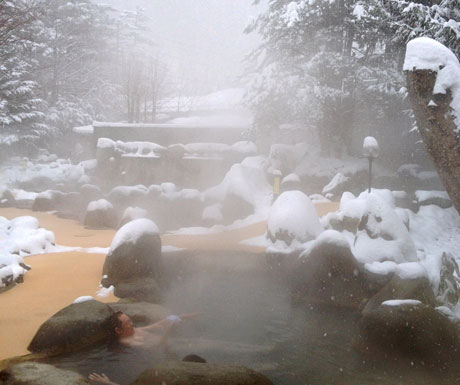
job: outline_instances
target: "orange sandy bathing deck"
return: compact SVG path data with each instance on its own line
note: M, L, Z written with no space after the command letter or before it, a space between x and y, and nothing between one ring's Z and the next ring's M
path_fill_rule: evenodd
M27 346L40 325L57 311L73 302L76 298L86 295L92 296L103 302L113 302L118 300L112 295L101 298L97 297L105 255L72 251L26 257L26 263L33 267L25 276L24 283L0 294L0 360L17 355L28 354ZM111 229L99 230L87 229L77 221L59 218L52 214L12 208L1 208L0 215L9 219L25 215L35 216L43 227L54 232L57 244L65 246L92 247L109 247L116 230ZM260 247L238 245L241 240L263 235L266 229L266 222L261 222L243 228L210 235L179 235L167 234L162 237L163 245L199 250L236 249L258 252L264 251ZM323 215L327 212L337 210L338 203L318 203L316 207L319 215Z

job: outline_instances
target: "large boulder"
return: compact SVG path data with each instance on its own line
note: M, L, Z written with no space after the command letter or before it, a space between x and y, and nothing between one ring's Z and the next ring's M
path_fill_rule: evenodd
M37 195L32 206L32 211L49 211L59 209L65 197L65 193L55 190L48 190L42 192Z
M378 283L373 283L353 256L348 243L344 236L333 230L327 230L322 233L299 257L294 263L290 274L291 288L294 298L300 300L304 299L309 303L343 307L357 309L366 301L374 295L380 287Z
M436 205L442 208L446 209L452 207L452 202L448 195L445 191L432 191L416 190L415 195L416 199L419 206Z
M131 385L161 385L165 384L172 385L203 385L207 384L232 385L273 385L271 381L263 375L249 368L238 366L228 366L204 363L186 362L168 362L147 370L142 373Z
M120 221L119 228L131 221L135 219L144 218L148 217L148 214L146 210L138 207L129 207L125 209L125 210Z
M309 241L313 239L321 233L322 227L320 223L314 206L309 197L305 194L299 191L287 191L280 195L270 209L267 226L267 236L273 242L280 240L289 245L295 240L301 243Z
M270 210L267 223L267 235L269 242L267 249L267 257L270 263L277 262L282 265L287 256L298 255L299 251L303 248L303 244L314 239L320 234L323 229L321 225L315 208L309 197L301 191L286 191L281 194L273 204Z
M114 237L103 267L103 274L105 277L102 282L105 287L112 285L116 286L121 282L141 278L152 278L158 281L161 275L162 256L161 251L161 241L158 228L154 222L148 219L140 218L132 221L121 227Z
M111 203L104 199L99 200L90 202L87 207L86 214L84 220L84 225L93 228L102 228L107 227L116 228L118 224L118 217L116 211Z
M157 282L153 278L147 277L143 277L137 278L138 277L118 282L115 286L114 295L119 298L127 298L132 299L136 301L144 301L150 303L158 303L161 297L160 293L160 289Z
M418 260L415 245L403 221L396 210L393 193L389 190L381 190L373 189L371 193L364 191L357 197L350 193L344 193L340 203L340 209L334 213L330 213L323 218L323 224L327 227L343 232L348 239L355 257L361 264L370 264L391 261L397 264L408 262L414 262Z
M105 323L114 311L106 304L93 300L84 302L72 304L59 311L41 325L37 332L28 346L28 350L32 352L44 352L48 354L56 354L75 351L94 344L107 338L110 331L105 328Z
M423 304L419 301L413 300L392 300L383 302L380 306L364 313L360 322L361 340L358 344L366 351L382 351L393 358L404 357L414 360L420 360L429 365L444 365L451 360L459 360L460 336L458 327L444 316L429 306Z
M376 294L372 297L363 309L363 314L370 312L379 307L384 301L396 299L414 299L430 306L435 306L435 297L429 281L426 277L418 277L410 279L405 279L398 276L399 275L394 275L390 281Z
M90 381L78 373L68 370L59 369L51 365L34 362L25 362L13 366L0 372L0 381L2 385L85 385L91 385Z
M124 209L130 206L143 206L143 203L147 200L147 196L148 190L146 186L140 185L135 186L117 186L112 189L108 195L108 199L114 206L119 208Z

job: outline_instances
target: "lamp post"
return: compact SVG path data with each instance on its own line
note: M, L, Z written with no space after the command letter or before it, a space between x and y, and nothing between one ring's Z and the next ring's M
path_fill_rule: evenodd
M363 146L363 156L367 158L369 163L369 188L368 192L370 193L371 191L372 173L372 163L374 159L378 158L380 150L379 147L377 140L373 137L369 136L364 139Z
M280 195L281 185L281 180L282 174L280 170L275 170L273 173L273 200L276 200L279 195Z

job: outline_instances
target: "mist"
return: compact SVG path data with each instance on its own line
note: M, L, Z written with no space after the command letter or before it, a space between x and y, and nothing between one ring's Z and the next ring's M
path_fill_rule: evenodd
M257 16L260 6L253 6L251 1L245 0L226 1L206 0L202 1L184 0L159 1L141 0L114 0L102 2L120 10L127 10L134 11L139 7L144 9L149 18L148 26L151 30L150 36L153 40L159 57L173 68L175 74L193 83L193 88L200 94L208 93L221 89L238 86L238 79L242 74L242 62L244 58L260 42L256 34L247 35L243 33L248 23Z
M0 0L0 302L5 305L0 313L0 384L22 374L12 356L28 362L23 373L34 376L45 369L64 377L86 384L91 373L105 372L114 383L151 384L160 372L161 383L169 383L169 374L180 372L186 385L201 377L220 385L240 383L283 385L315 384L452 384L460 378L460 250L459 180L460 52L460 17L455 0L434 1L330 0L207 0ZM183 363L184 356L197 355L208 362Z

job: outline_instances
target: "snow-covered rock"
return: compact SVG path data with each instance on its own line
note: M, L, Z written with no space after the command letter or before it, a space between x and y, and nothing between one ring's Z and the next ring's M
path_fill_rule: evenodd
M366 264L377 262L393 261L397 264L405 262L417 261L417 256L414 244L403 222L395 211L394 199L390 190L374 190L370 193L364 192L354 199L351 194L345 194L342 198L339 211L335 213L330 213L323 219L324 225L344 232L347 237L352 248L353 253L359 262Z
M265 158L261 157L250 157L244 159L242 163L234 164L229 170L220 184L209 189L202 194L205 201L221 203L223 207L222 212L225 221L232 221L238 219L242 219L253 213L266 215L272 199L272 187L267 179L267 164Z
M324 195L331 193L334 195L338 193L340 189L341 190L343 191L343 189L350 178L345 176L341 173L337 173L327 185L323 188L322 193Z
M141 218L129 222L119 229L113 239L103 267L103 275L106 277L101 281L104 287L114 286L116 296L118 285L122 285L120 289L124 292L125 286L131 287L138 280L142 278L149 287L158 287L158 281L162 273L161 268L162 265L161 242L157 225L149 219ZM151 293L150 299L152 295L158 298L158 293Z
M145 218L149 215L145 209L137 207L129 207L125 209L125 210L120 221L120 223L119 227L121 227L131 221L135 219Z
M37 219L30 216L21 216L10 221L3 217L0 217L0 289L18 282L22 282L22 276L31 268L24 263L23 257L30 255L41 254L55 250L55 242L54 233L43 228L41 228Z
M107 227L116 227L118 223L117 218L117 214L113 206L110 202L105 199L99 199L99 200L90 202L87 207L85 216L84 221L85 226L96 228Z
M362 305L362 301L367 299L374 294L376 285L372 285L361 266L356 260L351 252L349 243L343 234L333 230L324 230L316 239L306 244L303 252L293 261L292 266L289 270L289 279L293 296L297 300L303 300L308 303L351 308L357 309Z
M221 223L223 221L222 208L222 204L218 203L217 204L211 205L204 208L202 215L202 219L205 224L209 224L212 225Z
M419 205L420 206L432 205L436 205L442 208L448 208L452 206L452 202L448 194L444 191L433 191L417 190L415 193L416 198Z
M304 243L316 238L323 230L314 206L309 197L300 191L288 191L282 193L273 204L269 212L267 227L267 235L273 244L266 250L270 253L289 253L300 247Z

